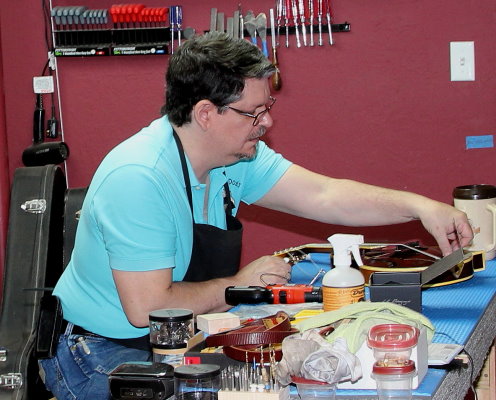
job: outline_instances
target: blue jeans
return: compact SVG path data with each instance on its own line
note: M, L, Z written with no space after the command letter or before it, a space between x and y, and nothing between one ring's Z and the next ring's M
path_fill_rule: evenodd
M125 347L99 336L88 335L62 334L60 336L56 354L53 358L40 360L39 363L45 374L45 385L58 400L107 400L111 399L109 387L108 376L113 369L124 362L137 361L152 361L152 353L145 351Z

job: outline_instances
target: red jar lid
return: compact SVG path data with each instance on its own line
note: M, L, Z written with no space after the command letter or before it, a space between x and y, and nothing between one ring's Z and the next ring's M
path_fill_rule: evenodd
M410 325L402 324L380 324L382 325L377 325L370 328L367 340L369 347L379 349L395 350L396 349L411 348L417 344L419 333L419 329Z
M402 363L404 365L386 366L381 366L379 361L375 362L373 366L373 373L383 375L403 374L407 374L415 371L415 363L413 360L409 360Z

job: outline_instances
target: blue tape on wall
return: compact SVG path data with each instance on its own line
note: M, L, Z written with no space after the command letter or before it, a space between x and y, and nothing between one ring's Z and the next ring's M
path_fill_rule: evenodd
M485 148L493 148L494 146L494 142L493 135L481 135L479 136L467 136L466 139L466 149Z

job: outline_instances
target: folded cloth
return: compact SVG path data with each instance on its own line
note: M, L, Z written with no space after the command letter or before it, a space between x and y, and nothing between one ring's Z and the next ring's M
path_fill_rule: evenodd
M427 332L427 338L429 342L432 339L435 329L433 325L428 318L421 314L406 307L388 302L359 302L342 307L338 310L325 312L304 320L294 326L301 332L318 327L331 325L335 323L339 324L332 333L326 336L326 340L331 343L340 337L346 339L349 349L352 353L356 353L366 339L369 329L373 326L386 323L394 323L407 324L418 328L425 327Z
M362 376L360 363L357 357L348 351L346 341L340 339L331 344L323 338L320 333L321 329L312 329L304 332L292 335L285 338L282 343L283 356L278 365L277 372L278 381L284 386L292 382L292 377L296 376L328 383L329 384L334 384L341 381L350 379L354 382Z

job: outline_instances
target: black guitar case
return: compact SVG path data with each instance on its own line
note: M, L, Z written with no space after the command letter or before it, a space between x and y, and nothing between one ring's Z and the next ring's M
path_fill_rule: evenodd
M18 168L15 172L11 193L6 258L3 281L3 298L0 319L0 344L2 348L0 360L0 400L42 400L50 397L39 377L37 357L48 350L47 344L38 343L38 327L40 318L47 303L51 303L51 292L63 269L63 218L66 183L64 174L59 166L45 165L47 166ZM36 348L41 344L41 349Z

